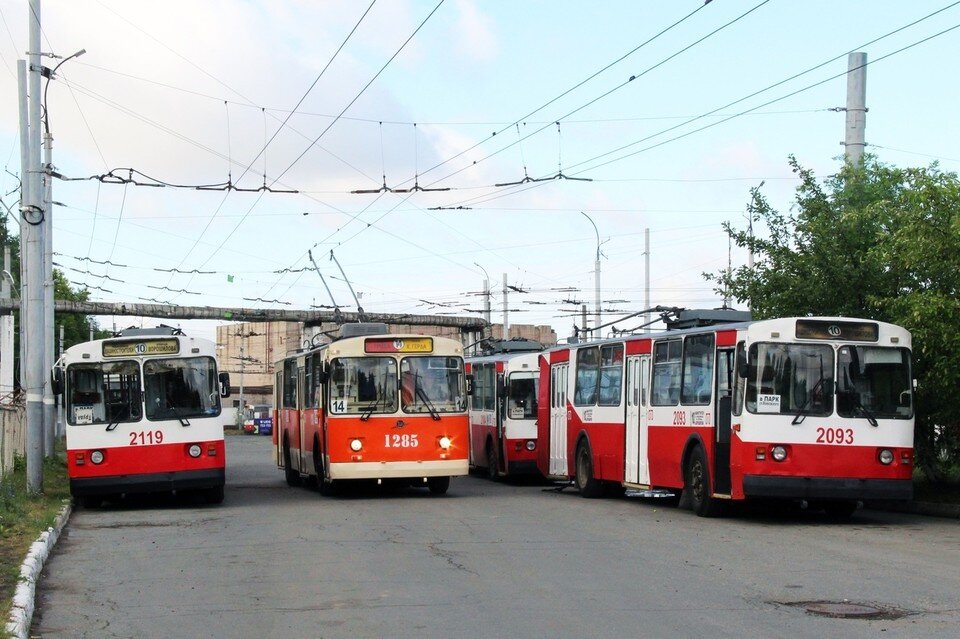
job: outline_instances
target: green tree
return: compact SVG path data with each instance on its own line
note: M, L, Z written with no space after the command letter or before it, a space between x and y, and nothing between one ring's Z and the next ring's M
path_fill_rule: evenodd
M727 292L741 303L748 302L755 318L806 315L835 315L870 318L902 325L913 333L914 374L918 384L915 400L917 420L916 437L917 463L931 480L941 480L946 472L960 472L960 404L953 400L960 385L960 231L960 183L956 174L941 172L938 167L901 169L884 165L867 155L862 169L847 166L821 182L791 156L790 165L800 179L792 209L787 215L772 208L758 187L753 189L747 209L752 220L766 230L755 234L725 224L725 229L736 245L754 251L755 268L741 267L731 273L704 274L717 285L718 292Z

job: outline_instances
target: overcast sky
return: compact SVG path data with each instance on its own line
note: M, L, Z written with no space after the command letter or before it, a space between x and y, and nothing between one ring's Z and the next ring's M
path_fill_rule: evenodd
M329 252L333 249L367 311L470 314L481 308L484 269L493 282L494 321L502 321L502 277L528 292L509 297L510 323L551 324L562 337L570 334L580 302L594 309L594 260L599 233L604 320L644 308L644 229L651 230L651 304L717 308L723 301L700 274L726 268L729 248L722 221L743 227L750 188L761 184L771 202L786 211L797 183L786 162L790 154L823 177L839 168L844 127L845 76L849 51L867 52L867 148L889 164L958 168L960 127L950 125L958 100L953 68L959 49L960 25L960 3L880 0L601 2L491 0L306 2L42 0L43 50L65 56L86 48L86 54L63 64L47 96L56 167L65 177L82 178L134 168L136 181L192 186L231 183L260 193L80 181L54 182L54 260L73 283L90 287L92 300L294 309L331 304L306 255L311 250L341 307L355 308ZM13 207L19 167L16 61L27 49L27 1L0 0L0 152L5 170L0 177L3 201ZM181 322L185 329L211 337L215 323ZM450 190L353 194L386 187ZM734 248L734 267L747 258Z

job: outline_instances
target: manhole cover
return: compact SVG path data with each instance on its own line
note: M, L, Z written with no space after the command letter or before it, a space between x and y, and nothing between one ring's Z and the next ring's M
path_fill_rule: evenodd
M859 603L843 600L845 601L809 601L787 602L772 602L777 604L803 609L809 614L833 618L860 619L881 619L885 620L898 619L913 614L909 611L867 603Z

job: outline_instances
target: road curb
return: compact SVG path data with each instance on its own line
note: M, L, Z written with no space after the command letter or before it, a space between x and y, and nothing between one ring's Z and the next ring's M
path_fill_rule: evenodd
M54 521L54 525L43 532L37 540L31 545L26 558L21 567L19 581L15 591L6 631L13 637L20 639L28 639L35 606L36 582L39 577L46 559L59 538L61 531L66 524L71 513L71 506L68 500Z

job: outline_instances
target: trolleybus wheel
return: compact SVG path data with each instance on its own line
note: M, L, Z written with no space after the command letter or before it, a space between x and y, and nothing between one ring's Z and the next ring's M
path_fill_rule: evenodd
M492 440L488 440L486 449L487 469L487 477L493 481L497 481L499 477L499 466L497 450Z
M595 498L601 496L603 492L603 487L600 481L593 477L592 464L592 458L589 444L583 442L578 445L576 456L575 483L582 497L589 498Z
M692 452L686 469L684 490L688 492L692 509L699 517L715 517L720 515L722 510L722 503L718 500L711 497L710 477L706 460L702 447L698 446Z
M299 486L301 483L301 479L299 473L291 468L291 459L288 436L284 435L283 446L284 471L286 483L290 486Z
M323 461L319 448L319 440L315 437L313 448L313 462L316 475L316 485L319 492L322 496L331 496L336 492L333 483L325 481L325 475Z
M427 479L427 485L429 490L432 494L439 495L447 493L450 483L450 476L443 476L441 477L431 477Z

